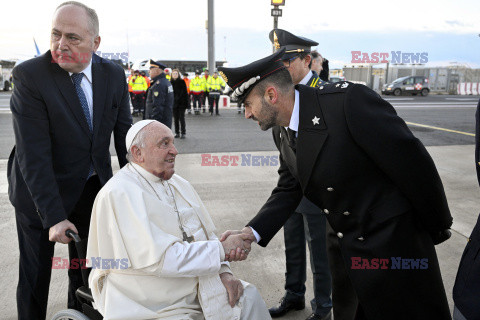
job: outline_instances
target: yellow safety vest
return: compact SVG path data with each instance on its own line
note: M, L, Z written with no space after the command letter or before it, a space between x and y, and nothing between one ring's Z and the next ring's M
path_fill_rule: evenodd
M147 83L144 77L140 76L131 79L129 85L130 83L133 92L145 91L149 88L148 87Z
M200 78L201 78L203 86L204 91L209 91L208 81L210 80L211 76L208 76L207 80L206 78L205 80L205 76L201 76Z
M207 81L207 84L209 91L215 90L216 91L220 91L222 87L225 87L225 84L222 78L218 77L216 78L212 76L213 77L209 77Z
M170 74L166 74L166 79L170 81L171 77Z
M193 93L199 93L205 91L204 82L200 77L196 77L190 81L190 92Z

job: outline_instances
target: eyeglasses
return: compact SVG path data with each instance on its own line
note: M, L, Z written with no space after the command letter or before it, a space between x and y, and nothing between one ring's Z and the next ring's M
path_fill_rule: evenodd
M286 68L289 68L291 64L291 62L298 58L298 55L295 56L289 59L285 60L283 60L283 62Z

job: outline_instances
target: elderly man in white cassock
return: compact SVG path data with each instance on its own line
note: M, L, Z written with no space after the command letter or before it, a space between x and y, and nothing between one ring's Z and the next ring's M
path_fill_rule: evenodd
M265 304L257 289L252 285L236 279L232 274L227 260L244 260L250 248L248 242L244 248L242 235L220 242L214 232L215 227L200 198L190 183L174 173L175 158L178 153L174 145L174 138L170 129L156 120L142 120L133 125L127 134L126 141L129 163L111 178L98 194L94 204L91 221L87 254L92 271L88 279L96 307L105 319L166 319L170 320L271 319ZM120 264L102 263L120 260Z

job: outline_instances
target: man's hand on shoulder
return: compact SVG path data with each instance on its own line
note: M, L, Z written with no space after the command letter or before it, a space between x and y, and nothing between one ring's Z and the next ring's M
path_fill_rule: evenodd
M72 223L68 220L66 219L62 221L49 228L49 240L52 242L57 242L65 244L70 242L72 239L66 236L65 232L69 229L73 231L78 234L78 231L73 223Z
M231 273L226 272L221 274L220 275L221 280L227 291L229 303L232 308L233 308L243 294L243 286L240 280L236 279Z

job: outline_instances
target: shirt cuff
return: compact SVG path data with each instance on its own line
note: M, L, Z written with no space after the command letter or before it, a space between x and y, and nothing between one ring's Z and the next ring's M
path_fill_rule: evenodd
M220 261L223 262L225 261L225 252L222 244L219 240L218 243L220 251Z
M252 228L254 227L249 226L251 229L256 239L257 244L261 239L261 236Z
M222 264L220 268L219 274L225 273L229 273L233 275L233 274L231 270L229 265L227 264Z

